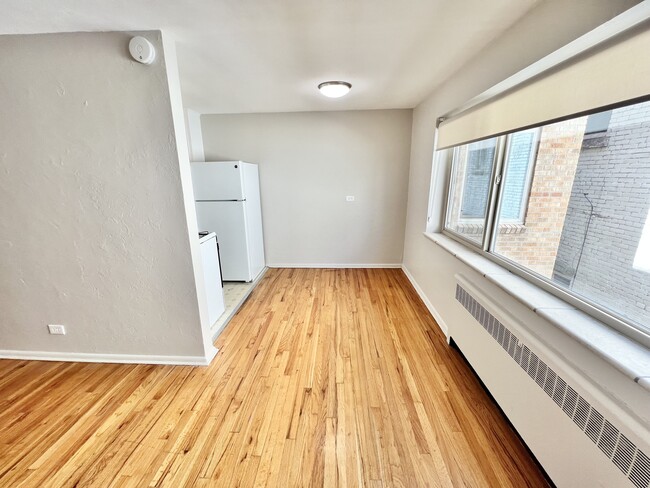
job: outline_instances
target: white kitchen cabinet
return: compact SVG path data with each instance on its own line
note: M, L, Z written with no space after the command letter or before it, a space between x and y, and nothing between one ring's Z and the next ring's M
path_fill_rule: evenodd
M208 313L210 328L225 311L224 299L216 236L215 232L200 238L200 245L202 262L204 279L208 305Z

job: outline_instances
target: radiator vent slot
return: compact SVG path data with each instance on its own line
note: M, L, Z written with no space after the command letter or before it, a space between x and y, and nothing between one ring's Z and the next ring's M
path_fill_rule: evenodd
M635 459L629 477L632 482L638 487L645 487L650 486L650 459L641 450L637 450Z
M589 414L590 404L585 400L581 397L578 398L578 403L573 419L574 423L582 430L585 428L587 420Z
M629 472L635 452L635 447L633 443L627 439L627 437L621 434L615 451L612 459L615 465L624 473Z
M556 383L555 390L552 397L554 402L560 407L562 407L564 398L565 398L565 394L567 390L567 386L565 381L561 377L557 377L557 381Z
M618 429L612 425L609 421L605 420L603 431L598 446L603 452L606 456L611 457L613 453L619 433Z
M564 403L562 406L563 411L570 417L573 417L576 405L577 405L578 395L572 387L567 386L567 392Z
M497 341L506 352L575 424L628 479L635 488L650 488L650 458L621 432L584 398L580 395L561 377L531 350L517 337L463 288L457 284L456 291L456 298L491 336Z

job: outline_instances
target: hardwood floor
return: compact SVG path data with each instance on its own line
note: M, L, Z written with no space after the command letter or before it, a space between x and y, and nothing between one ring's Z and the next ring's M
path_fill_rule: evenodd
M313 486L496 487L547 486L537 467L457 352L450 347L401 270L270 270L216 343L221 350L210 367L187 367L39 362L0 360L0 487L126 486L303 487Z

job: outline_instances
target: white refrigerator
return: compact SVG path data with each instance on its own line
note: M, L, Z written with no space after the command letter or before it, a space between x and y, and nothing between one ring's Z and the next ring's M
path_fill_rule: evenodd
M249 282L255 279L265 267L262 221L258 169L257 165L240 161L221 161L219 162L199 162L191 164L196 210L199 229L216 233L219 244L223 281L240 281Z

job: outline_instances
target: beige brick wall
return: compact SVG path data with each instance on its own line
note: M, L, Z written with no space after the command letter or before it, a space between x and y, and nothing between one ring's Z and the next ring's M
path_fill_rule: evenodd
M546 126L542 130L525 219L523 225L506 224L500 225L496 246L496 252L547 277L551 278L560 240L582 144L587 117L575 119Z

